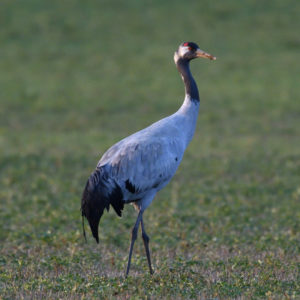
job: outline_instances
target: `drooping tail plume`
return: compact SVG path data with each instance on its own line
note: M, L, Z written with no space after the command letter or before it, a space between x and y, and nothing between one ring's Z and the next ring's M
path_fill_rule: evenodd
M99 244L98 228L99 222L105 208L109 211L109 206L112 205L117 214L121 217L121 212L124 208L122 191L121 190L114 180L109 179L105 171L105 169L100 167L95 170L90 176L87 182L84 190L82 195L81 206L82 217L86 217L88 221L93 235L97 242ZM83 228L84 236L85 236L84 226Z

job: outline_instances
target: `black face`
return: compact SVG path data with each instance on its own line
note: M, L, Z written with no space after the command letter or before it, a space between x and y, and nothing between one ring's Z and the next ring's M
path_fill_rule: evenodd
M197 57L196 52L199 47L198 46L198 45L192 42L185 42L181 44L181 46L184 50L182 52L182 57L189 60L193 59Z
M197 44L193 42L185 42L181 44L180 45L177 51L175 51L174 58L176 65L179 60L184 61L189 61L196 58L206 58L212 60L216 60L216 57L200 49L199 48Z

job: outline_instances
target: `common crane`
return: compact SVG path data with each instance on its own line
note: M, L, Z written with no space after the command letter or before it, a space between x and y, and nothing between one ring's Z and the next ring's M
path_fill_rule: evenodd
M215 57L203 51L194 42L183 42L174 55L174 60L185 86L185 98L179 110L173 114L156 122L148 127L121 140L106 151L98 163L96 168L89 178L84 189L81 202L82 222L87 218L94 237L99 244L98 229L99 222L105 208L109 210L110 204L120 217L125 204L132 203L138 212L137 220L133 228L126 272L127 278L130 267L133 248L140 224L150 273L153 274L149 248L149 238L146 233L143 221L143 214L154 198L157 192L167 185L175 173L183 157L184 152L192 138L195 130L200 101L197 85L190 71L189 62L193 59L201 57L215 61Z

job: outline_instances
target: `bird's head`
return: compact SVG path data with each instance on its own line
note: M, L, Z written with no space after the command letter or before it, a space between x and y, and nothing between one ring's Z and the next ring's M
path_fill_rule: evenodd
M178 49L175 53L174 56L174 60L176 64L178 60L181 59L189 61L193 59L201 57L203 58L207 58L211 60L216 60L216 57L200 49L196 43L190 42L185 42L181 44L180 45Z

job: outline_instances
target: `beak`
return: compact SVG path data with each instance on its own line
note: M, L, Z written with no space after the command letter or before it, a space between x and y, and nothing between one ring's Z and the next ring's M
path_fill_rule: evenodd
M214 56L210 54L205 52L202 50L198 48L196 52L196 57L199 58L197 57L207 58L211 60L216 60L216 56L215 58Z

